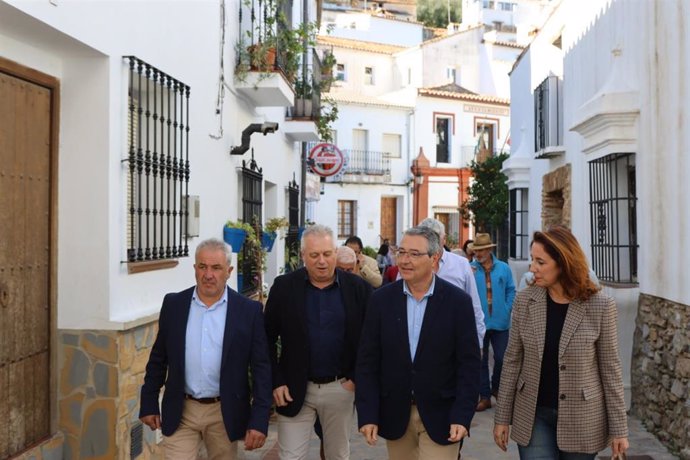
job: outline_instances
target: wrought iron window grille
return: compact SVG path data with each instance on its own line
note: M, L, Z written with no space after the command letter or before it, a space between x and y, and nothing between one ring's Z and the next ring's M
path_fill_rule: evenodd
M637 284L637 256L638 246L637 242L635 157L634 153L615 153L589 162L591 243L593 268L600 280L615 283Z
M153 66L134 56L124 56L128 63L129 77L128 100L128 156L122 161L128 165L128 177L127 262L156 261L188 256L189 252L186 227L189 212L183 202L187 198L190 173L189 154L189 105L190 87Z
M252 147L251 154L251 158L249 161L243 160L241 169L242 195L242 218L244 222L248 223L253 226L257 236L261 238L262 208L263 174L254 157L254 150ZM253 293L260 288L259 283L259 275L258 271L262 269L257 262L256 258L257 252L262 249L254 247L250 244L245 244L242 249L242 262L239 266L240 272L243 276L243 281L241 291L245 294L249 294Z
M509 231L510 235L509 240L509 257L516 260L525 260L529 259L528 209L528 188L518 188L510 190L510 198Z
M542 82L534 91L535 140L535 152L539 152L550 147L554 147L561 146L563 142L563 113L562 95L563 89L562 80L555 75L551 75L542 81ZM548 157L549 155L545 153L538 157Z

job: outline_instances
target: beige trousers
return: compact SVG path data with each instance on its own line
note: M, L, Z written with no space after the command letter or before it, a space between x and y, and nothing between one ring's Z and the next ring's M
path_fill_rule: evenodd
M416 405L412 405L408 426L404 435L399 439L391 441L387 440L387 447L389 458L397 460L457 460L459 449L459 443L447 445L442 445L438 444L431 439L427 433L418 412Z
M280 460L306 460L311 436L314 430L314 424L317 414L323 429L323 441L326 460L348 460L350 451L349 442L354 414L354 393L344 388L339 380L326 384L307 383L307 390L304 403L299 413L294 417L288 417L278 414L278 441L280 453Z
M205 442L209 460L219 460L224 459L237 460L238 441L230 442L222 418L220 402L209 404L204 404L191 400L185 400L180 424L172 436L165 437L163 443L164 456L166 460L197 460L201 441Z

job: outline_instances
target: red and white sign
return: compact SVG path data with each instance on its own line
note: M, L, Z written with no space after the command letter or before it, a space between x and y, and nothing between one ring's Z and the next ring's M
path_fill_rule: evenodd
M310 166L312 171L316 174L323 177L328 177L333 176L339 173L343 167L346 159L336 145L325 143L321 143L313 147L309 154L309 159L313 160Z

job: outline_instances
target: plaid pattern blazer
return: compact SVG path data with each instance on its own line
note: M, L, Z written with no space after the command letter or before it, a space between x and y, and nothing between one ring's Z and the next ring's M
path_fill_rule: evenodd
M617 335L617 310L614 300L600 292L583 302L575 301L570 303L560 339L558 358L559 368L557 443L561 450L569 452L595 453L605 448L612 437L628 437L628 432ZM529 443L534 423L545 338L547 301L545 288L533 286L520 291L515 299L508 347L505 354L494 423L512 426L511 438L523 446Z

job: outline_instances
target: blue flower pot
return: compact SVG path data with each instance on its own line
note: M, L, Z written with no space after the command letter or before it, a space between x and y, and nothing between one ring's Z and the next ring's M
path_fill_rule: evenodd
M269 252L272 250L275 240L277 236L276 232L262 232L262 237L261 241L262 247L263 248Z
M298 228L297 237L298 241L301 241L302 235L305 229L305 227L300 227Z
M244 242L246 238L246 233L243 229L224 227L223 232L223 238L225 242L229 244L232 248L232 253L239 253L242 248Z

